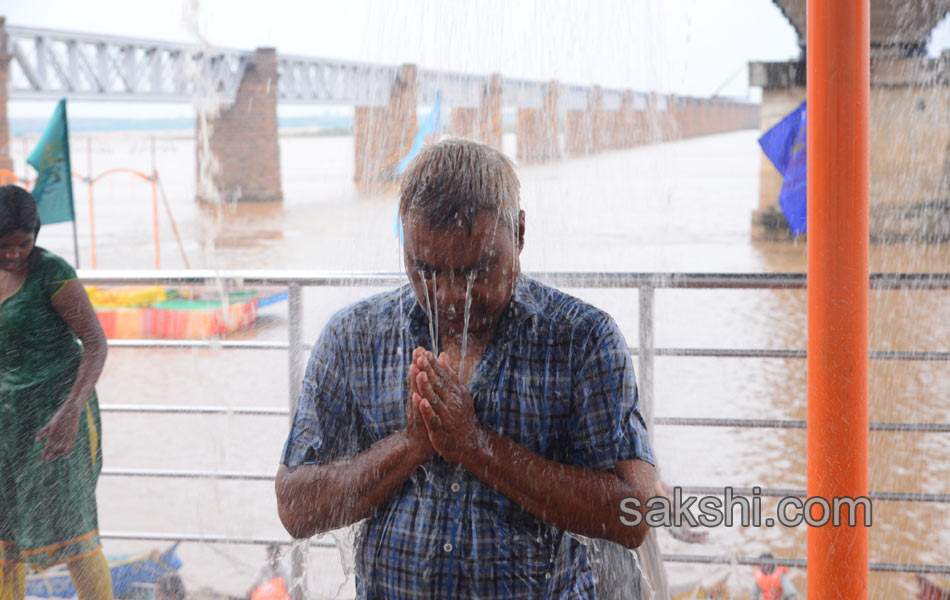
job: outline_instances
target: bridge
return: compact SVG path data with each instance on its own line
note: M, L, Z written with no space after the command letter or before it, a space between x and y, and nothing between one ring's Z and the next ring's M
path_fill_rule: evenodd
M355 182L365 184L396 180L395 165L407 152L417 129L418 107L432 105L439 91L445 114L450 114L450 132L501 147L503 107L517 109L517 157L522 162L557 160L565 155L587 154L659 141L752 127L758 122L758 105L717 98L688 98L610 88L508 78L497 73L482 75L421 69L413 65L385 65L281 54L272 48L242 50L6 25L0 16L0 168L10 168L7 100L33 99L101 101L188 102L210 117L210 150L220 168L208 168L210 159L198 147L199 173L206 172L225 198L247 201L278 201L282 199L277 124L277 103L355 106Z

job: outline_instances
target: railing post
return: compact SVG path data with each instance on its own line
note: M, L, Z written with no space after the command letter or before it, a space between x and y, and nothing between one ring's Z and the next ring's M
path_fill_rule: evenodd
M302 341L302 295L300 283L294 281L288 284L288 382L290 421L292 426L295 415L300 392L303 373L301 357Z
M638 385L639 406L648 428L649 439L652 447L654 441L653 424L654 414L653 373L654 351L654 324L653 320L654 294L654 287L647 285L639 286L639 306L638 329L639 338L638 371L637 375Z
M302 340L302 293L300 284L294 280L288 284L288 382L290 423L292 427L295 416L300 393L303 371L301 358ZM292 544L291 549L291 579L290 592L291 600L305 600L307 593L305 565L306 554L299 544Z

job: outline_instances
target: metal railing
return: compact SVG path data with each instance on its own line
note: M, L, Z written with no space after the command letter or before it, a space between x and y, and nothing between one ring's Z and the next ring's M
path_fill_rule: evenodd
M212 414L292 418L303 374L303 352L313 345L303 343L302 328L303 315L302 292L303 287L392 287L406 282L403 273L361 273L266 271L79 271L79 276L86 285L199 285L214 282L215 288L228 290L256 286L286 286L288 293L288 341L172 340L109 340L110 347L182 348L207 347L236 350L286 350L288 354L288 409L261 407L194 406L102 404L102 412L166 414ZM551 272L527 274L545 283L566 288L615 288L636 289L639 297L638 345L629 349L638 361L638 388L652 436L653 425L740 428L805 429L803 420L653 417L653 364L656 356L805 359L805 350L789 349L664 348L655 346L653 320L656 289L806 289L805 274L609 273ZM273 481L273 473L139 469L103 469L103 476L261 481ZM872 290L950 290L950 273L891 274L872 274L868 282ZM174 540L213 543L261 544L288 541L259 537L134 532L102 532L103 539ZM943 433L950 432L950 423L870 422L871 431ZM950 494L871 491L870 500L949 504ZM763 564L760 558L717 555L663 554L666 561L714 564ZM871 360L950 361L950 352L944 351L870 352ZM950 566L897 563L870 563L871 571L950 575ZM767 497L806 496L803 489L733 488L733 493ZM683 486L683 493L716 495L724 491L713 487ZM805 568L805 559L778 559L772 560L775 564ZM332 541L317 539L310 543L318 547L335 547Z

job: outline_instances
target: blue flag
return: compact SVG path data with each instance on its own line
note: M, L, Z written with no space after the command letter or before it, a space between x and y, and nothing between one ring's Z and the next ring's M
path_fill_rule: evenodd
M58 104L49 123L38 144L26 161L37 170L37 179L32 191L36 201L41 223L45 225L67 221L74 221L73 195L66 109L66 100L62 99Z
M759 143L766 155L783 176L783 183L779 196L779 202L789 227L794 235L805 233L807 224L806 129L806 103L802 103L798 108L760 137Z
M423 146L435 140L439 132L440 126L440 115L441 111L440 92L436 91L435 103L432 110L428 116L423 120L415 137L409 153L398 163L397 168L399 175L403 175L407 166L418 153Z

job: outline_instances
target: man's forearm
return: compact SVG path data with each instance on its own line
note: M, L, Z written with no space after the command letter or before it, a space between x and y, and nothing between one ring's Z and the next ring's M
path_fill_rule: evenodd
M288 532L295 538L305 538L315 534L349 525L366 517L393 494L426 458L410 444L403 429L378 442L360 454L321 465L301 465L292 470L282 465L278 472L275 484L280 518Z
M631 548L638 546L646 534L646 524L631 528L621 523L620 500L631 495L638 497L642 506L650 496L655 483L655 474L651 464L641 461L631 461L644 465L637 468L637 477L624 477L613 471L601 471L567 465L548 460L521 446L512 440L480 427L478 451L470 453L461 461L462 466L538 518L559 528L589 537L603 538Z

